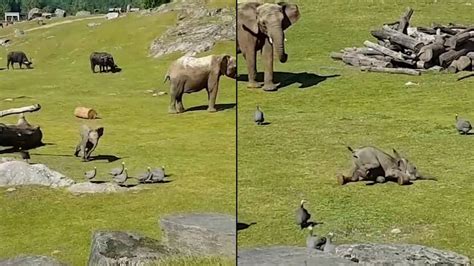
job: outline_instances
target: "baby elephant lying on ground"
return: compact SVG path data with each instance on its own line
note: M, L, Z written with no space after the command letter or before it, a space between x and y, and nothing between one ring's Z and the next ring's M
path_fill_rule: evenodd
M198 58L191 56L183 56L172 63L165 77L165 82L170 79L170 98L169 113L181 113L185 111L183 104L182 99L184 93L194 93L206 88L208 95L208 112L216 112L215 103L219 87L219 80L222 75L235 79L236 77L236 62L235 58L228 55L211 55L206 57Z
M350 176L346 176L342 175L338 176L338 183L342 185L348 182L355 182L361 180L371 180L377 182L382 183L388 180L395 180L401 185L407 184L411 181L419 179L432 180L436 180L435 178L422 176L414 165L405 158L401 157L396 150L393 150L395 156L392 156L375 147L364 147L354 150L349 147L347 148L353 153L353 165L350 171Z

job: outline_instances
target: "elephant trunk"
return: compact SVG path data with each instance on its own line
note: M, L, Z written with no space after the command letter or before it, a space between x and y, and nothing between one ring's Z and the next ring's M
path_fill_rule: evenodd
M279 59L281 63L285 63L287 61L288 57L289 56L285 53L284 40L284 34L281 25L277 27L274 27L274 30L269 32L269 38L270 42L273 46L273 48Z

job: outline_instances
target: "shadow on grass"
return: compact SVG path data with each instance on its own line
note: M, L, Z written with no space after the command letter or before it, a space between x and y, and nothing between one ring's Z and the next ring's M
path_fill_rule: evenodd
M89 160L90 161L99 161L101 160L110 162L114 162L118 160L123 159L114 155L98 155L96 156L91 156Z
M7 68L2 68L4 67L0 68L0 71L5 70Z
M246 223L242 223L238 222L237 225L237 231L245 230L252 226L257 224L256 222L252 222L248 224Z
M293 84L298 83L300 84L299 88L306 88L314 86L324 81L329 78L339 77L340 75L336 74L327 76L321 76L313 73L303 72L298 73L282 72L274 72L274 82L279 83L278 89L284 88ZM248 74L244 74L239 76L237 79L239 81L248 82ZM258 72L256 79L258 81L263 81L264 76L263 72Z
M90 180L89 182L93 184L102 184L107 183L110 181L95 180Z
M221 111L235 108L236 104L234 103L228 103L224 104L216 104L215 107L217 111ZM206 110L208 109L208 105L199 105L201 106L197 106L186 109L186 112L201 111Z
M461 77L456 80L458 81L462 81L460 80L466 79L470 77L474 77L474 73L470 74L469 74Z
M20 147L14 147L9 146L4 149L0 150L0 154L15 153L20 151ZM35 146L21 147L23 150L33 150L40 147L52 145L56 145L53 143L41 143ZM41 155L39 154L31 154L34 155Z
M264 122L260 124L256 124L259 126L267 126L271 124L271 122Z

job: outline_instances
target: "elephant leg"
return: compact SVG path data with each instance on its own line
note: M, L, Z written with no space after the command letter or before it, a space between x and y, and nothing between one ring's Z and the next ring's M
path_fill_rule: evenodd
M185 111L185 110L182 99L183 97L183 93L181 92L179 92L176 98L176 104L177 112L180 113L186 112Z
M337 182L341 185L343 185L349 182L355 182L359 181L359 176L360 178L361 173L359 170L357 165L355 164L354 163L349 171L349 175L347 176L340 174L337 177Z
M20 69L22 69L22 62L19 62Z
M271 44L270 44L268 40L266 40L265 44L264 44L262 52L262 56L264 63L264 85L263 90L268 91L274 91L278 89L279 84L274 84L273 81L273 48Z
M168 113L173 114L174 114L178 113L176 109L177 102L178 88L176 83L173 80L169 83L171 83L170 90L170 103Z
M81 150L81 148L82 140L76 147L74 155L76 157L78 157Z
M248 81L247 88L260 88L261 86L260 84L256 82L256 75L257 71L256 66L256 53L255 49L248 54L246 53L244 57L246 61L247 65L248 75Z
M83 161L87 161L89 160L92 153L95 149L97 147L98 141L99 140L94 140L92 141L88 141L85 146L83 159L85 160Z
M218 91L219 80L219 76L216 77L212 76L210 78L208 93L208 112L216 112L215 104Z

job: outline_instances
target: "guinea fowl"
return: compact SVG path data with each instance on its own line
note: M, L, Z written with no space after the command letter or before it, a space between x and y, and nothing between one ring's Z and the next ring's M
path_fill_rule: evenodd
M24 150L20 149L19 153L21 157L25 162L29 164L30 156L29 152L26 150Z
M153 169L152 171L152 175L149 181L150 181L154 183L159 182L163 182L166 176L165 173L165 169L163 165L161 168Z
M97 170L96 172L96 167L93 168L95 169L88 171L87 171L84 173L84 177L89 180L91 180L95 178L96 176Z
M322 250L323 246L324 245L325 245L327 240L326 239L325 237L321 237L315 236L313 234L313 227L311 226L308 227L309 231L309 234L306 240L306 242L307 248L311 249L315 249Z
M121 165L121 167L114 168L108 173L114 176L122 174L124 170L125 166L125 162L122 162Z
M149 167L147 167L147 172L141 174L136 177L136 178L139 182L140 183L146 183L146 181L150 179L152 175L151 168Z
M333 239L334 235L331 231L327 236L326 238L326 242L323 249L324 252L333 253L334 253L335 250L335 246L332 242L332 237Z
M467 134L472 128L471 124L469 121L459 118L458 117L457 113L455 117L456 121L456 128L460 134Z
M256 110L254 114L254 120L257 125L262 125L262 124L264 121L264 113L261 111L259 105L258 107L257 105Z
M127 180L128 179L127 168L124 168L123 172L120 174L114 176L113 180L120 185L123 185Z
M301 229L305 228L312 225L312 223L307 221L311 218L311 214L304 208L304 203L306 203L306 200L301 200L300 206L296 211L296 223L300 225Z

